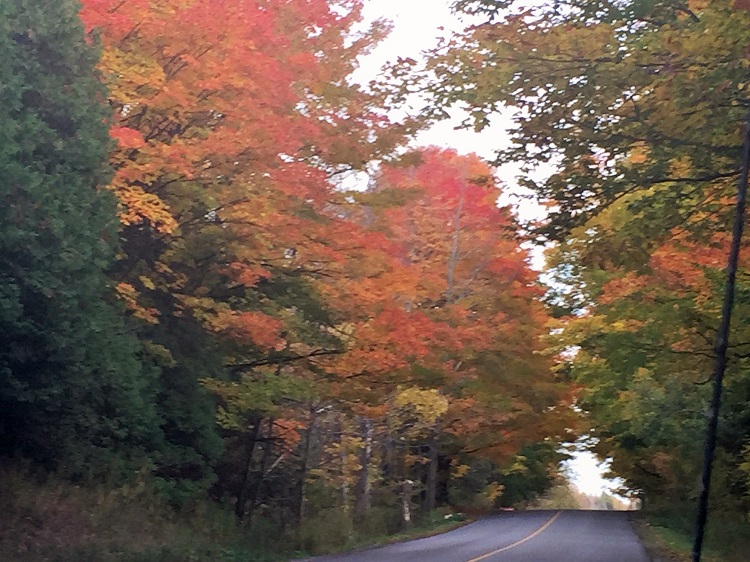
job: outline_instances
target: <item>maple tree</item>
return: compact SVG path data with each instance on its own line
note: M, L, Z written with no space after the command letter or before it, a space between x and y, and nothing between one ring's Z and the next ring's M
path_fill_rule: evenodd
M424 190L414 204L388 211L386 226L397 240L401 240L411 268L418 270L419 291L408 305L449 323L453 327L452 338L461 345L457 350L446 350L442 358L449 368L444 385L459 384L471 399L462 405L467 409L481 407L483 397L496 405L510 385L515 396L507 396L505 406L511 411L521 411L533 403L535 395L541 405L555 393L550 385L545 396L546 375L544 362L533 354L541 349L538 339L546 322L546 313L537 300L542 293L516 236L516 227L508 209L499 209L496 203L499 193L490 169L477 158L460 157L453 152L430 149L422 154L423 162L415 168L395 169L384 173L382 182L395 188ZM492 415L464 416L457 412L456 419L475 420L480 423L490 420ZM518 427L529 429L536 424L521 422ZM465 428L457 428L457 433L469 435ZM530 389L527 395L520 394L522 388ZM508 421L503 415L503 422L507 428ZM495 433L484 429L487 436Z
M522 448L531 442L563 434L564 415L550 422L549 407L561 401L563 387L549 375L549 362L538 354L546 316L539 300L542 293L519 245L510 213L496 206L498 192L490 168L475 157L462 157L451 151L429 149L402 157L403 163L384 166L369 192L348 194L349 204L336 207L348 219L347 260L327 264L319 286L331 316L327 331L344 343L340 353L311 355L293 365L279 366L275 374L249 371L244 401L265 400L265 390L257 386L259 380L300 381L309 393L289 403L289 391L276 395L284 415L298 424L299 446L289 451L282 461L296 467L300 475L292 484L299 520L307 501L329 485L338 488L336 509L351 510L359 520L368 518L372 481L379 481L400 497L407 515L413 498L421 495L427 510L435 506L438 487L449 476L440 466L459 456L485 455L500 464L523 464ZM211 383L224 398L241 389L234 383ZM559 456L540 456L539 467L555 463ZM261 409L256 405L242 410L255 417ZM334 509L325 502L317 509ZM501 498L496 492L489 503Z
M1 4L0 40L16 55L0 64L0 74L16 87L2 93L10 110L0 114L10 146L0 161L9 178L4 235L0 318L6 345L0 356L0 368L9 375L0 385L2 452L27 454L78 477L128 479L126 494L149 490L185 513L207 498L231 509L239 522L294 529L296 542L317 550L316 522L339 521L335 540L344 545L357 533L379 528L392 533L454 498L486 509L528 499L554 484L556 445L570 427L565 383L551 370L541 342L549 318L513 214L496 203L500 192L494 170L479 158L441 149L401 150L424 119L390 117L391 93L355 84L349 78L358 61L388 30L383 21L364 27L360 0L190 0L83 0L79 22L76 3L60 2L50 16L19 3ZM356 172L370 173L368 189L346 190ZM30 351L38 347L50 353L32 361Z
M747 111L748 15L742 2L569 1L529 6L521 2L457 1L456 8L479 17L481 21L434 52L423 69L415 68L411 80L432 96L426 114L437 117L454 103L465 104L471 114L465 125L483 128L497 108L516 107L510 147L498 152L498 162L522 161L527 169L550 164L553 171L543 180L522 179L549 208L548 220L534 229L539 239L559 243L550 255L553 278L550 301L560 319L550 350L559 354L559 371L580 383L578 403L589 412L601 455L614 458L613 469L654 506L688 502L694 494L707 399L714 331L718 321L722 271L726 261L732 198L739 174L742 130ZM738 314L730 340L732 359L727 377L726 410L721 416L716 494L724 511L735 515L746 510L747 481L741 469L747 435L745 348L748 340L745 325L747 257L742 258L738 289Z
M559 416L554 424L545 424L543 412L562 400L561 387L549 375L547 361L535 353L541 350L540 339L547 317L538 299L542 295L516 233L516 226L508 210L497 206L498 191L491 169L478 158L460 156L454 152L430 148L404 158L404 164L384 168L373 193L380 195L403 192L402 198L412 198L408 205L383 208L375 227L399 243L398 256L417 282L409 288L400 285L394 297L406 314L401 313L398 326L406 327L411 319L429 319L436 334L446 333L450 337L431 347L432 353L414 357L405 382L439 389L448 402L448 408L432 431L428 468L436 469L438 441L450 447L452 455L480 452L501 464L510 462L525 444L553 435L561 436L565 415ZM420 335L429 327L420 320ZM427 491L427 505L432 504Z
M218 454L218 442L212 439L212 407L200 384L201 378L235 376L260 364L286 362L316 351L336 352L336 339L318 328L328 322L323 308L315 303L321 264L343 260L340 248L349 228L326 211L335 198L331 179L391 151L411 126L392 123L383 115L380 100L346 81L356 58L384 33L380 23L348 42L349 28L360 20L360 4L348 1L337 8L323 1L276 4L238 0L221 3L85 2L81 16L105 44L100 66L117 120L111 132L119 147L111 158L115 173L111 188L120 200L124 258L115 272L120 293L135 316L149 322L141 330L161 368L168 437L176 446L167 474L178 474L203 456L208 464ZM178 425L187 416L205 427L190 439Z

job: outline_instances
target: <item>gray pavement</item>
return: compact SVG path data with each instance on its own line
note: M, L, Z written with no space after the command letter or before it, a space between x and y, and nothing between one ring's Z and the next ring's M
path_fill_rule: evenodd
M627 513L600 511L521 511L504 513L480 519L471 524L437 536L414 540L348 554L314 558L315 562L482 562L649 562L649 558L629 522Z

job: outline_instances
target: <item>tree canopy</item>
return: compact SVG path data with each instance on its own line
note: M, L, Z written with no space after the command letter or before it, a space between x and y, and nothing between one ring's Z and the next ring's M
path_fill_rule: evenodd
M587 412L600 455L614 458L613 470L653 504L688 503L695 495L716 330L728 247L733 196L740 173L742 133L748 109L748 8L741 2L670 1L580 2L574 0L535 4L469 0L455 3L458 10L476 17L474 26L433 52L423 66L413 65L406 89L417 87L429 95L425 115L434 118L455 104L470 111L466 125L481 129L499 108L514 108L513 146L498 152L497 162L523 162L527 170L545 164L551 171L543 180L520 179L548 206L548 218L540 225L531 225L538 239L548 244L548 268L552 280L547 300L558 319L549 341L559 372L579 385L577 404ZM728 513L744 512L748 494L745 467L747 451L745 348L749 340L745 328L747 257L741 259L726 402L720 428L716 505Z
M344 518L340 538L387 520L391 532L449 502L484 509L529 500L555 484L559 441L570 436L573 420L568 383L553 372L542 342L550 317L514 215L496 203L502 187L490 165L475 156L444 149L407 147L424 118L396 118L391 94L350 80L359 60L387 34L386 22L363 23L360 0L221 0L94 0L29 3L0 0L0 41L9 55L0 64L2 90L0 167L4 173L0 250L1 406L2 453L26 456L80 482L147 487L177 510L212 501L244 524L261 519L281 528L293 527L303 543L306 529L325 516Z

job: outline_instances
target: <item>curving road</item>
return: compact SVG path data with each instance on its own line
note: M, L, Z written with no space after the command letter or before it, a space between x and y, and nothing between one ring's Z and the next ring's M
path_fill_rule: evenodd
M604 511L528 511L504 513L485 518L464 527L436 536L348 554L315 558L315 562L413 562L417 561L434 562L649 562L649 558L629 522L627 513Z

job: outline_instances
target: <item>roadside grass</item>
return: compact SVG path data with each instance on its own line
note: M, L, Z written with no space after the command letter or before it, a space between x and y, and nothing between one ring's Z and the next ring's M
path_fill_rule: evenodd
M207 502L200 502L176 512L165 505L147 485L140 483L117 487L105 486L78 486L48 475L35 475L21 467L0 467L0 561L19 562L214 562L279 562L301 557L363 549L400 541L430 536L451 530L472 521L443 507L429 516L415 514L414 526L402 532L399 510L392 507L374 506L366 520L354 528L349 514L334 509L309 518L296 532L286 532L273 523L260 517L251 525L238 526L230 512Z
M289 559L294 553L292 542L279 541L277 534L261 524L253 528L238 528L231 514L206 503L200 503L176 513L163 503L143 483L115 488L104 486L89 487L77 486L53 477L31 474L21 468L0 468L0 496L3 506L0 512L0 560L18 562L193 562L272 562Z
M447 508L440 508L429 515L417 514L413 526L402 530L399 511L384 507L373 507L365 520L354 529L350 519L347 513L332 510L305 522L299 530L299 541L300 555L317 555L347 552L367 549L402 541L428 537L443 533L460 527L474 521L459 513L453 513Z
M456 514L448 520L438 514L428 518L424 518L409 529L403 530L393 534L377 536L360 536L350 541L342 551L363 549L368 548L373 548L390 544L434 536L465 526L475 521L460 514Z
M692 512L687 509L680 511L675 510L655 512L633 512L631 520L636 531L654 562L690 562L690 556L693 540L693 520L685 515ZM750 549L750 529L746 522L716 514L709 518L705 537L702 558L705 562L747 562Z

